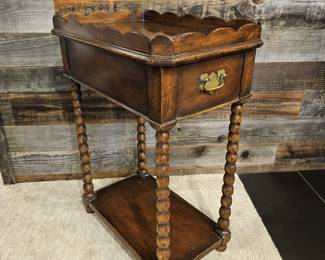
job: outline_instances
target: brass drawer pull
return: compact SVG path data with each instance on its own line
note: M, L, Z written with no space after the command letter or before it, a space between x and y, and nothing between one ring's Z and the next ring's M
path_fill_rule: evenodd
M225 79L227 76L225 69L219 69L217 73L213 72L209 74L207 73L201 75L200 80L200 90L203 92L207 92L211 94L213 94L216 90L221 88L223 87L225 83Z

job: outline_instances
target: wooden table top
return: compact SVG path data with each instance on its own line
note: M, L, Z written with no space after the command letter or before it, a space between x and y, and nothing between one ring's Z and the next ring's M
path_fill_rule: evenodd
M124 10L113 13L101 12L95 12L88 15L77 13L69 13L64 15L56 14L54 17L54 33L67 38L72 38L97 47L114 49L114 47L123 48L132 53L137 52L138 55L156 57L152 63L170 62L176 58L189 56L193 57L193 53L198 54L194 56L198 59L204 50L208 56L215 52L222 54L249 48L255 48L263 44L260 39L261 31L260 25L248 20L233 20L227 22L219 18L213 17L208 17L201 19L191 15L178 16L172 13L168 13L160 14L155 11L150 10L143 13L139 11L135 14L128 10ZM156 60L160 57L159 61Z

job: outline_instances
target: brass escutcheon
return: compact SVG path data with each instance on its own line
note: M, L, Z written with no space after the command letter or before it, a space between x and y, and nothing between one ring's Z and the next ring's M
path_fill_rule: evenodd
M200 80L200 90L204 92L208 92L208 93L212 94L217 90L223 87L225 83L225 79L227 76L225 69L219 69L217 73L213 72L209 74L207 73L201 75Z

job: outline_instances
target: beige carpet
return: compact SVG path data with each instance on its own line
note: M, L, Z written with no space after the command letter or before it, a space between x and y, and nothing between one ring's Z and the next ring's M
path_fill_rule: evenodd
M60 182L30 183L11 186L0 185L0 260L45 260L49 259L86 260L102 260L112 259L116 260L133 259L111 233L106 230L95 216L86 214L80 201L81 185L80 181L62 181ZM266 260L281 259L279 254L239 179L237 178L233 207L233 214L231 219L232 231L232 239L228 249L225 253L211 252L205 259L209 259ZM196 206L212 218L217 219L222 179L222 175L201 175L203 176L179 177L172 177L171 185L172 189ZM117 179L95 180L96 188L112 183Z

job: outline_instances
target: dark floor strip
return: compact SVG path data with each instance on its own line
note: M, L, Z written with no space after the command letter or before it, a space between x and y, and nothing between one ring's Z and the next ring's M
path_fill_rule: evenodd
M300 173L305 179L322 198L324 201L325 199L325 170L311 170L307 171L299 171Z
M312 185L304 176L299 170L298 172L299 176L301 177L312 190L319 198L325 205L325 200L319 193Z
M278 249L283 259L294 260L321 260L325 259L325 207L323 202L297 172L292 172L288 173L264 173L239 175L254 205L262 219L264 224ZM252 235L254 234L252 229Z

